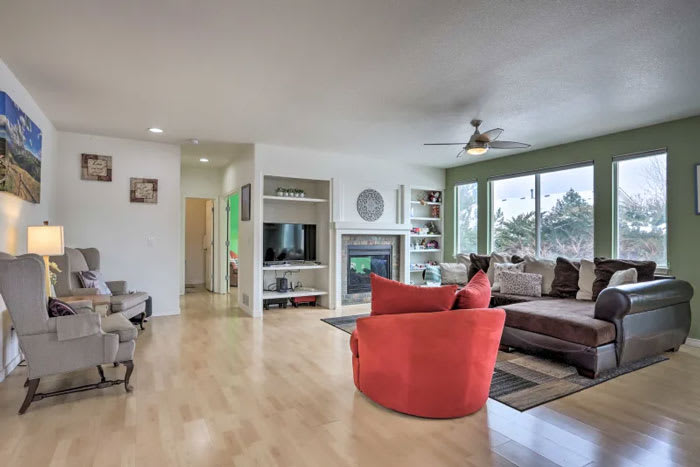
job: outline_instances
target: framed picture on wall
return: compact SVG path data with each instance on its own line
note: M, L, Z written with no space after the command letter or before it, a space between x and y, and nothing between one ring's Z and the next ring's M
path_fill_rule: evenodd
M136 178L130 178L130 201L133 203L137 203L156 204L158 201L158 179Z
M696 164L695 167L695 205L696 215L700 215L700 164Z
M112 157L103 155L87 154L83 153L81 156L81 179L84 180L112 182Z
M241 221L251 221L251 184L247 184L241 187Z

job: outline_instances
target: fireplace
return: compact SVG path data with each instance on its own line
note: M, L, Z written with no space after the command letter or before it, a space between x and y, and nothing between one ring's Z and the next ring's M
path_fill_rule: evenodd
M382 245L347 245L347 287L346 294L350 295L367 293L371 291L370 280L370 274L374 273L380 276L390 279L392 278L392 245L388 244Z

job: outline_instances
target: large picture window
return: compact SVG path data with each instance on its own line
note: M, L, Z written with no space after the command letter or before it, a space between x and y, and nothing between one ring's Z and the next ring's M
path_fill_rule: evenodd
M477 182L456 185L457 213L457 251L461 253L473 253L478 251L478 242L477 238L478 232L478 213Z
M491 251L522 255L529 254L545 258L554 258L561 256L572 258L593 258L593 164L587 165L514 177L492 180L491 185L492 194L491 213Z
M667 157L665 150L652 153L616 159L614 163L616 208L615 231L616 235L615 244L616 257L626 259L655 261L660 268L668 267L667 248Z

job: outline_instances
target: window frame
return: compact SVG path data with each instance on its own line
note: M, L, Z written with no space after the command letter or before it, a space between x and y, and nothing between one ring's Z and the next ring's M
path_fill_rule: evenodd
M593 194L594 198L593 209L593 243L595 246L595 165L593 159L554 167L541 168L533 170L500 175L488 178L487 181L489 187L488 214L489 218L488 241L488 253L494 252L494 214L494 198L493 194L494 190L492 182L533 175L535 176L535 189L534 193L535 203L535 250L537 259L541 257L541 219L542 215L541 208L541 185L540 176L544 174L586 167L592 167L594 171L593 176Z
M453 251L457 254L466 253L460 250L460 240L459 217L458 217L460 209L459 196L459 188L465 185L476 185L477 226L477 250L473 252L466 252L469 253L477 253L478 249L479 237L478 233L479 225L479 184L478 179L470 179L457 182L454 186L454 197L455 201L454 214L454 240Z
M665 184L666 192L665 215L667 228L665 245L666 249L666 265L662 266L657 265L656 272L664 274L669 273L671 269L671 262L669 252L669 243L668 241L670 228L668 206L669 169L668 169L669 153L667 147L660 148L639 152L619 155L612 158L612 171L613 175L612 186L612 198L613 202L612 211L612 240L611 251L613 259L619 259L619 237L618 216L619 196L618 198L619 176L619 172L618 163L626 161L662 155L666 155L666 177Z

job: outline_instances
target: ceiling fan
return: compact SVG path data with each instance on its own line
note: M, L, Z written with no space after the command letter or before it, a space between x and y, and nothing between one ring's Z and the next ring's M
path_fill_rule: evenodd
M471 155L483 155L490 149L513 149L530 148L529 144L510 141L498 141L497 139L504 130L500 128L492 129L480 134L479 127L483 121L474 118L470 123L476 129L467 143L425 143L426 146L440 145L464 145L462 149L457 155L458 159L465 151Z

